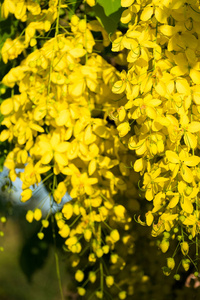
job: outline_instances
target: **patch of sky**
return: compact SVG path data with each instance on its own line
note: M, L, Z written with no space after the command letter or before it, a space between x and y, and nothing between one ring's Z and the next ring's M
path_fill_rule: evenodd
M54 213L62 209L63 205L67 202L73 200L67 192L62 199L61 203L57 204L53 199L46 188L42 182L36 187L31 186L33 193L31 199L24 203L21 202L22 182L18 176L15 181L12 183L8 177L9 171L7 168L3 168L3 170L0 174L0 197L2 202L10 201L14 205L20 206L26 209L33 209L39 207L42 211L44 215L50 213L48 212ZM16 169L16 173L23 172L23 169Z

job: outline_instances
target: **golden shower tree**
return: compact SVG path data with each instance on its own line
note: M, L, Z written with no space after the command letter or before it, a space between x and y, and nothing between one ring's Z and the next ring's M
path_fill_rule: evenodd
M166 265L163 269L165 275L173 274L175 279L180 280L179 269L188 270L191 264L195 269L194 275L198 277L199 236L200 140L200 10L199 1L193 0L180 1L170 0L132 0L110 1L98 0L74 1L4 0L1 6L1 22L10 29L7 33L2 32L1 55L3 75L1 79L1 147L9 150L1 150L1 161L9 171L9 179L14 182L18 176L22 182L21 202L32 201L33 190L43 182L53 202L60 204L66 192L73 198L53 216L51 211L44 217L41 210L45 200L33 210L28 210L26 216L27 222L40 221L42 226L37 238L44 239L46 229L55 218L57 232L63 239L64 251L71 256L79 295L104 299L125 299L133 296L140 281L142 291L149 280L135 253L135 248L145 236L136 227L138 223L151 228L152 238L146 242L151 249L151 243L168 255Z

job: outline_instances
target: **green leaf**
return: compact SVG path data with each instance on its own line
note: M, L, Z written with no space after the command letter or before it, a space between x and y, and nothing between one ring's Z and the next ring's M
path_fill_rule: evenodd
M106 15L104 10L102 6L97 3L93 8L93 9L95 13L96 17L101 24L107 32L109 34L113 34L117 28L118 25L121 17L122 11L123 13L124 8L121 8L108 16ZM109 2L108 0L107 2Z
M67 16L68 14L69 19L71 19L72 15L74 15L76 13L76 9L80 6L81 2L81 0L74 0L76 1L67 0L66 4L68 5Z
M16 31L18 23L18 20L13 20L12 16L6 19L1 18L1 15L0 17L0 46L2 47L3 44L7 38L12 38L14 35Z
M97 4L101 5L103 8L106 16L109 16L114 13L118 11L121 7L121 0L97 0Z

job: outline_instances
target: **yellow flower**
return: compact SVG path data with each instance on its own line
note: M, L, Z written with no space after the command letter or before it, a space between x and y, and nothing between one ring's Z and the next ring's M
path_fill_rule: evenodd
M53 196L55 201L59 204L66 193L67 191L66 185L63 181L61 182L60 182L55 190L54 189Z
M159 190L159 189L163 184L164 183L169 180L168 178L160 177L159 176L161 172L161 170L162 169L158 168L153 170L149 173L147 171L144 175L143 186L144 184L143 188L147 191L145 191L145 196L148 201L154 200L153 199L155 195Z
M95 5L96 1L94 0L86 0L86 2L90 7L91 5L91 7Z
M113 242L116 243L118 240L119 242L120 237L119 233L117 229L115 229L111 231L110 236Z
M124 137L131 129L131 128L128 122L125 122L121 123L119 126L118 124L117 130L119 131L119 135L120 137Z
M189 148L193 148L194 150L197 146L197 136L193 133L196 133L200 131L200 122L194 121L193 120L190 124L189 121L189 119L185 116L183 116L180 121L181 124L184 132L184 141L186 145Z
M6 115L4 116L8 115L13 111L14 107L13 99L11 98L7 98L9 99L4 100L1 105L1 114Z
M131 112L131 118L136 119L137 119L141 116L144 115L150 118L151 119L155 119L157 115L156 108L158 106L161 104L161 100L157 99L153 99L152 95L149 94L143 98L139 98L133 101L133 106L138 108L135 109L135 107Z
M190 198L189 197L185 197L183 195L180 201L181 207L183 210L184 211L187 213L191 214L193 212L194 208Z
M121 6L123 7L127 7L131 6L134 2L136 0L121 0Z
M13 1L11 0L5 0L1 6L1 14L2 18L7 18L9 14L10 13L14 14L15 10L15 5Z
M116 205L114 208L114 212L118 220L120 221L123 220L121 221L125 220L126 210L124 206L120 205Z
M59 233L61 237L66 238L69 236L70 230L69 226L67 224L63 224L65 225L60 229L58 233Z
M113 87L112 88L112 92L118 94L120 94L124 92L125 91L128 80L126 72L123 70L120 75L121 78L122 79L114 83Z
M28 201L32 196L32 190L30 189L26 189L22 191L21 194L21 201L24 202Z
M28 188L32 185L37 184L39 184L41 180L41 178L40 174L44 172L44 173L49 170L49 166L46 170L46 168L43 169L39 163L38 165L38 163L34 166L32 161L30 161L25 167L23 172L20 173L20 178L22 181L22 189L24 189Z
M68 203L64 204L62 211L63 214L66 219L68 220L72 217L73 213L73 207L71 203Z
M124 1L122 0L122 6L124 7L128 7L128 9L124 10L121 16L121 17L120 21L125 24L129 23L131 20L133 16L133 15L138 13L140 9L140 5L138 3L130 5L132 4L129 4L135 2L132 0L124 0Z
M12 60L18 57L22 52L25 48L25 46L23 42L18 38L14 40L11 40L9 37L5 42L1 50L1 52L2 58L5 64L7 64L8 60Z
M163 213L159 219L160 223L161 221L163 225L164 223L165 230L169 232L172 228L174 225L174 221L177 219L178 215L179 214L175 214L166 212L167 213Z
M44 135L40 135L38 140L38 144L40 151L41 159L41 163L46 165L50 163L53 158L57 164L61 166L65 166L68 164L67 153L66 153L69 146L69 142L61 142L60 139L60 134L55 132L50 136ZM33 149L32 149L31 153L37 155L35 151L35 154Z
M166 156L167 160L171 165L171 170L173 171L172 178L175 178L179 171L184 181L191 183L193 180L193 176L192 169L188 168L191 167L193 167L199 164L200 163L200 159L199 157L194 155L189 157L188 153L182 150L179 154L179 155L173 151L169 150L166 151Z
M91 195L94 193L94 188L93 190L92 185L95 185L98 181L98 179L96 178L91 178L86 175L88 174L84 172L83 174L72 175L71 179L72 189L70 192L70 196L73 198L84 194Z
M176 65L176 66L171 69L171 74L178 76L189 75L194 84L200 84L200 70L199 63L195 61L193 62L189 61L184 53L178 53L174 58Z
M150 210L149 212L147 212L145 216L146 216L146 222L148 226L151 226L152 222L153 224L154 217L152 213L151 212Z
M2 83L9 87L13 88L16 83L20 81L25 77L26 73L29 69L27 66L17 66L16 68L12 68L4 77L2 80Z

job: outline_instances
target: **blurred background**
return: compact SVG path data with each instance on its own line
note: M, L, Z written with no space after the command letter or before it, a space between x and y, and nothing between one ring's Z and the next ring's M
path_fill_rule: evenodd
M62 288L65 299L69 299L73 300L77 298L76 292L68 292L67 285L73 290L73 285L75 285L74 279L67 270L70 266L67 255L62 253L62 246L63 240L57 236L53 241L52 224L48 228L44 230L45 236L43 240L38 239L37 234L41 227L41 223L36 221L31 224L27 222L25 217L27 210L42 206L43 215L45 216L49 211L51 205L49 196L43 184L34 191L32 199L25 203L20 203L21 186L21 182L19 178L13 183L7 177L8 172L5 168L0 174L0 209L1 213L0 232L1 232L0 241L0 300L57 300L62 299L60 293L55 260L55 253L59 261L60 273L62 284ZM67 194L60 205L54 204L51 208L51 212L56 212L61 208L63 204L71 199ZM8 220L4 224L4 217ZM59 251L56 246L59 246Z
M53 239L54 231L54 225L50 221L50 226L44 230L44 239L40 240L37 235L41 227L41 222L27 223L25 216L28 209L32 209L39 206L43 202L43 215L47 214L51 206L47 191L42 185L34 192L31 200L24 204L20 202L21 182L18 178L13 184L7 179L7 169L0 174L0 233L0 250L5 249L0 254L0 300L62 300L60 289L62 289L64 300L77 300L81 299L88 300L83 297L78 296L76 292L77 283L74 278L74 271L71 265L70 257L62 248L64 241L61 237L57 235ZM167 277L163 275L162 266L166 265L166 258L170 256L170 253L164 254L159 251L150 234L150 229L135 223L135 230L139 237L136 241L133 257L136 263L136 269L130 277L135 283L133 296L126 298L132 300L196 300L200 299L200 287L194 288L195 280L191 278L190 283L190 288L185 286L187 278L195 271L191 269L186 272L181 272L181 281L175 281L172 275ZM67 194L60 205L53 205L52 212L58 211L64 203L72 199ZM61 286L59 286L56 262L57 257L59 262ZM137 277L141 279L141 275L148 279L141 282ZM4 224L4 217L8 220ZM89 300L96 300L95 296Z

